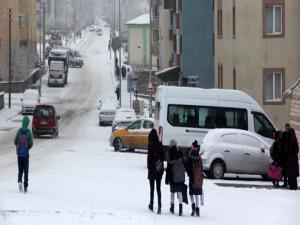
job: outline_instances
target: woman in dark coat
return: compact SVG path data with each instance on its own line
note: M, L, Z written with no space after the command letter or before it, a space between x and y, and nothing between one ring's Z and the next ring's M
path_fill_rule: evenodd
M192 205L192 211L191 216L195 215L200 216L200 195L204 194L203 193L202 191L203 179L203 168L202 159L199 153L200 151L198 144L199 143L195 140L192 145L191 149L188 154L188 158L187 171L189 178L189 193Z
M184 190L185 175L185 171L182 153L177 147L177 144L175 140L171 140L170 143L169 147L170 147L166 157L168 162L167 166L166 183L170 185L171 199L171 203L170 212L174 214L174 206L175 194L176 192L179 200L179 216L182 216L182 208L183 196L182 194Z
M287 140L287 168L288 184L290 189L292 190L296 190L298 186L297 183L297 178L299 175L299 170L298 157L299 149L298 142L296 137L295 130L292 128L289 129Z
M150 185L150 203L148 207L152 212L153 210L154 196L154 186L156 181L156 187L158 199L158 212L156 213L160 214L161 212L161 181L164 170L163 164L164 158L163 150L162 145L159 141L159 139L157 133L155 129L152 129L148 137L148 154L147 159L148 177Z
M281 147L281 142L280 144L281 137L281 133L280 131L276 131L274 134L274 142L270 150L270 155L273 161L273 165L274 164L282 168L283 168L284 163L285 159L284 153ZM277 187L279 187L279 181L277 180L272 180L273 185Z

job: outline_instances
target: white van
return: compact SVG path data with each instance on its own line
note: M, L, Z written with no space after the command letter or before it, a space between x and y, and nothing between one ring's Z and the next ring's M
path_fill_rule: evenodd
M22 113L23 115L28 114L32 115L34 111L34 109L40 102L40 98L39 91L35 89L27 89L23 94L22 99L21 97L22 107Z
M112 101L108 101L101 104L101 106L99 116L99 126L101 126L107 124L111 125L115 115L117 109L116 104Z
M52 61L50 62L49 71L48 85L49 87L54 86L60 86L64 87L65 85L65 69L64 62L62 61Z
M272 133L276 129L263 110L255 100L244 92L237 90L213 89L205 89L185 87L159 86L157 89L155 103L155 119L154 124L164 147L169 145L170 139L175 139L180 147L189 148L194 140L202 141L205 135L210 129L221 128L234 128L246 130L256 133L269 143L272 143Z

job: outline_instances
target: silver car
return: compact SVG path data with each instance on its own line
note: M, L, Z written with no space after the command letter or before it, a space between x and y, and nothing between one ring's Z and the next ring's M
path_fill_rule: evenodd
M209 131L204 138L201 145L201 149L203 162L203 169L208 177L219 179L223 177L225 173L252 174L256 174L261 175L264 179L267 175L267 167L271 160L269 152L270 146L267 142L262 139L257 135L248 131L236 129L215 129Z
M112 102L104 102L101 106L99 116L99 126L106 125L111 125L115 115L116 111L116 105Z

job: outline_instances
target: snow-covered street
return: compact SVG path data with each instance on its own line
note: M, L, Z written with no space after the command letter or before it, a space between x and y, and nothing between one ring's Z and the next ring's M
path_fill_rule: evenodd
M108 27L103 27L103 36L98 36L94 33L90 33L80 48L86 62L82 69L70 69L69 82L67 88L46 88L46 78L43 82L43 102L55 104L61 117L59 135L57 139L40 138L34 140L34 146L30 154L29 185L29 193L23 194L18 192L17 183L17 164L13 140L16 129L0 133L0 225L33 225L37 224L50 225L82 225L93 224L118 225L137 224L141 225L162 224L176 224L239 225L271 225L278 224L299 225L300 192L281 189L265 188L257 188L251 185L271 186L271 182L264 182L254 177L239 179L235 177L218 180L205 179L204 184L205 204L201 209L201 218L190 217L190 205L184 205L183 217L177 216L178 208L175 203L175 215L169 214L169 186L162 184L162 216L148 211L149 195L149 186L147 178L146 156L145 152L134 153L122 152L114 152L113 148L109 146L109 139L111 132L111 127L98 127L98 98L116 101L113 68L113 60L110 59L107 47L109 32ZM231 187L238 183L242 187ZM155 210L157 207L155 197Z

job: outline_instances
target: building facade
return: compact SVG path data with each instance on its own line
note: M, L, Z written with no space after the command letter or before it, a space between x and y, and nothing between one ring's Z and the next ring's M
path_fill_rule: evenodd
M160 70L157 74L161 80L167 83L170 79L174 85L174 78L178 81L177 84L184 86L192 86L206 88L214 87L214 44L213 36L214 27L213 1L201 0L192 0L188 1L180 0L166 0L162 1L158 1L159 5L159 35L158 35L160 44L159 59ZM167 64L169 64L170 69L166 69Z
M29 75L32 70L35 66L37 60L36 49L36 19L35 0L4 0L0 1L1 17L6 19L0 20L0 81L7 81L9 76L8 68L9 60L9 29L8 8L11 8L12 16L11 28L12 30L11 42L12 50L11 54L12 56L12 80L16 81L21 80L25 80Z
M283 93L287 87L300 77L300 52L298 47L300 38L300 27L298 23L300 20L299 8L300 10L300 1L296 0L214 0L215 30L215 72L216 88L237 89L244 91L253 97L264 109L278 128L282 128L285 122L290 122L290 116L289 109L290 99L283 99Z

